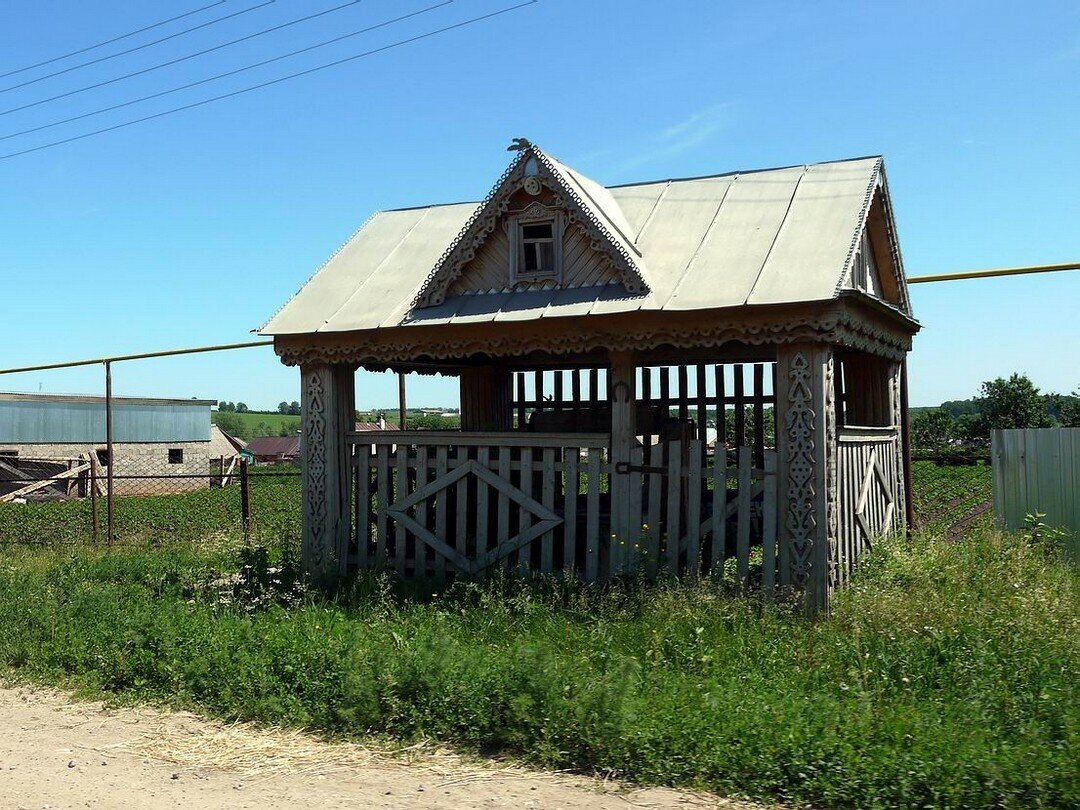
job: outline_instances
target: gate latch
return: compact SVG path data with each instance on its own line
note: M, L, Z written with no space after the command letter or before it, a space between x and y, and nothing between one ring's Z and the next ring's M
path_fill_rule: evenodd
M615 469L616 474L627 474L636 472L643 473L664 475L668 475L668 468L663 466L649 465L634 465L624 461L616 462Z

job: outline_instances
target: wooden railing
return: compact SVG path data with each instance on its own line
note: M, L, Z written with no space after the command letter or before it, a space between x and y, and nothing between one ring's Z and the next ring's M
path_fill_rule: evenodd
M764 468L753 468L751 447L739 448L730 467L727 452L706 456L699 441L656 444L633 450L629 463L614 470L609 458L607 434L469 433L448 431L384 431L349 435L355 471L355 541L350 560L357 567L392 571L404 578L434 579L476 575L498 566L524 575L572 570L589 583L621 575L710 575L747 586L758 581L770 592L776 585L776 493L775 452L766 452ZM611 535L611 476L630 476L630 527L641 527L626 538Z
M900 492L899 457L899 433L894 427L847 427L839 430L838 441L839 533L835 555L835 586L846 583L862 555L871 549L874 540L895 530L902 519L903 505Z

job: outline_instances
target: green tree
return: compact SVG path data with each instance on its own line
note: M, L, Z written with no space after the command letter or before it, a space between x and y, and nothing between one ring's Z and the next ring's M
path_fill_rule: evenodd
M961 436L960 424L945 407L940 407L916 412L911 419L911 439L913 447L924 450L937 451L950 445Z
M279 413L283 414L287 414L289 411L289 403L283 401L278 404L277 409Z
M285 437L290 436L294 436L298 434L300 430L300 420L296 419L290 419L281 421L279 428L279 436Z
M1067 397L1061 397L1058 405L1059 409L1061 423L1063 427L1080 427L1080 387Z
M1014 373L1008 378L1000 378L984 382L980 390L980 413L978 423L980 437L987 438L991 430L1002 429L1044 428L1052 425L1048 407L1048 400L1025 374Z
M251 438L251 433L244 419L237 414L231 411L223 411L219 410L213 414L213 421L220 429L236 438L246 441Z
M237 413L247 413L249 410L248 406L244 403L239 401L235 403L234 408Z
M301 414L301 407L299 402L293 400L287 407L286 414L298 416Z

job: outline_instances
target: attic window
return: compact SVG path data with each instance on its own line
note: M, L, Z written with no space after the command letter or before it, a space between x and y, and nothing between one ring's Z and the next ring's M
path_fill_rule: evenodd
M561 278L561 247L563 227L561 214L556 213L541 219L531 217L513 220L510 224L511 248L511 283L551 280L558 282Z
M525 274L549 274L554 272L553 222L521 225L521 240L522 254L518 270L520 275Z

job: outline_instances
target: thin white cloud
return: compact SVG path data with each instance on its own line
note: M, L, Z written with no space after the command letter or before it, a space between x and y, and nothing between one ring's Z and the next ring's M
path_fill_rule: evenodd
M615 167L615 171L622 172L675 157L711 142L722 132L731 126L734 120L734 103L721 103L702 109L646 138L635 154L618 162Z

